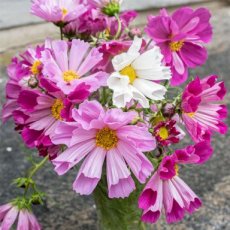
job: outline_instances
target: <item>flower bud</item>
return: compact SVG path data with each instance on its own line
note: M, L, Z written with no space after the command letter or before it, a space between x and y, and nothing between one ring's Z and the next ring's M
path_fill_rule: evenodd
M169 117L169 118L173 116L175 113L175 106L171 103L166 104L163 108L163 111L162 112L164 117Z
M33 76L32 75L28 81L28 86L32 88L36 88L38 85L38 81L36 77Z
M102 10L103 13L111 17L116 16L114 15L119 14L120 10L120 6L119 2L115 1L114 1L110 3L109 3L105 6L104 7Z

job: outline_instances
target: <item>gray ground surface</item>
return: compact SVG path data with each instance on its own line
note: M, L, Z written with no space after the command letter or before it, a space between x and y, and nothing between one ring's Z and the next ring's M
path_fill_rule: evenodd
M181 173L180 175L203 200L203 207L196 213L192 216L187 216L181 223L174 225L166 225L162 219L157 225L151 227L152 229L163 230L221 230L230 230L230 173L229 169L230 155L230 141L229 134L225 136L216 135L213 141L215 153L212 159L205 165L192 168ZM45 230L96 230L96 222L97 218L92 197L87 197L79 196L72 192L71 184L74 179L76 172L72 171L67 175L63 177L59 177L52 171L52 167L46 167L36 178L41 188L47 193L48 197L47 203L45 207L37 207L36 212ZM8 182L16 177L21 176L28 166L28 164L24 158L33 152L25 148L21 141L20 137L15 133L13 124L9 122L0 129L0 204L5 202L16 195L17 191ZM230 87L230 7L213 10L213 20L215 36L213 41L209 48L209 59L204 67L192 71L192 75L199 75L202 77L214 73L219 74L226 82L228 90ZM4 92L3 91L6 80L5 67L9 60L9 57L17 50L11 50L1 55L0 64L1 77L0 80L0 101L2 104ZM228 94L225 101L230 109L230 94ZM230 119L226 121L230 126Z

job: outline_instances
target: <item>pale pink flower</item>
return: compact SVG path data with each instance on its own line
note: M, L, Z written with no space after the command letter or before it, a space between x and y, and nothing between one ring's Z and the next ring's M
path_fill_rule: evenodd
M55 166L55 171L60 175L64 174L77 164L83 160L76 179L73 185L73 189L78 193L85 195L91 194L102 177L103 164L106 158L106 173L108 185L109 197L111 198L128 197L131 192L135 189L135 184L131 176L130 169L139 181L139 182L144 183L153 170L152 164L143 153L155 149L155 140L149 132L147 127L140 127L136 125L129 125L137 115L135 112L124 112L119 109L112 109L105 111L101 105L95 101L84 101L78 109L73 110L73 118L78 124L78 128L74 122L72 126L68 123L66 128L61 124L61 128L57 127L58 140L52 139L55 144L67 144L67 149L52 162ZM71 139L66 137L70 132L72 133Z
M31 13L49 22L52 22L57 24L60 23L64 24L72 21L76 19L82 15L86 10L85 5L81 4L81 0L33 0L32 3L31 9Z
M91 87L90 90L92 92L96 90L100 87L106 85L106 80L107 74L104 72L98 72L91 74L90 72L102 59L103 54L99 52L97 48L90 48L90 44L83 41L74 39L71 43L65 41L59 40L51 42L51 49L47 49L44 53L43 60L44 65L43 70L43 75L47 77L52 82L56 83L57 87L61 90L67 95L71 93L80 83L85 83Z
M19 210L18 208L9 203L10 204L7 204L0 206L0 229L3 230L9 230L13 228L11 228L17 220L18 218L17 226L17 230L40 230L41 228L36 218L33 213L28 210L24 209Z

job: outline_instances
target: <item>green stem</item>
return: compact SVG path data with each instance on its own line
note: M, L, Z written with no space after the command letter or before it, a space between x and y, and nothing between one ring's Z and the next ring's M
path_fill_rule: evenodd
M34 165L31 169L28 175L28 180L31 179L32 179L32 178L37 172L38 171L43 167L48 160L49 158L49 156L46 156L42 161L37 164ZM24 196L26 195L31 184L28 184L25 188ZM32 183L32 187L35 191L36 190L36 186L33 184Z
M116 14L115 16L117 20L118 24L118 29L116 34L114 38L115 40L119 38L121 34L122 24L120 19L118 15Z
M107 101L107 94L106 89L104 86L101 91L101 97L100 95L102 105L106 105Z
M32 178L37 171L44 166L47 161L48 161L49 157L50 156L46 156L42 161L35 165L31 171L30 170L29 177L27 178Z

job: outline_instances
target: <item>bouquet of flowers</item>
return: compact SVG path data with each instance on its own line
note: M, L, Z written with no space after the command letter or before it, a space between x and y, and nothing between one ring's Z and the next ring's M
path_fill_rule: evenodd
M190 214L199 209L202 203L200 199L180 177L180 168L190 164L202 165L212 157L211 137L216 132L224 134L228 131L223 121L227 115L226 106L221 103L226 93L224 82L218 80L218 76L212 75L203 78L189 75L188 69L203 65L207 59L207 51L204 45L212 40L212 28L210 24L211 13L205 8L192 9L188 7L183 7L170 14L164 9L160 10L159 15L149 16L143 30L130 25L137 16L135 11L121 11L122 0L32 0L31 13L53 24L60 29L60 39L46 39L44 43L28 49L13 59L8 68L9 79L6 86L6 100L2 110L3 123L13 117L16 130L28 148L36 148L42 160L38 163L33 161L31 169L24 177L16 178L13 183L24 190L21 196L15 198L7 204L0 206L0 230L10 230L17 220L17 230L39 230L41 227L32 212L32 205L43 204L46 195L39 190L33 177L48 161L59 176L67 174L70 169L76 170L76 177L73 183L73 190L82 195L94 195L101 229L145 229L145 223L155 224L164 213L167 223L180 222L186 213ZM191 146L183 145L182 140L187 135L191 137Z

